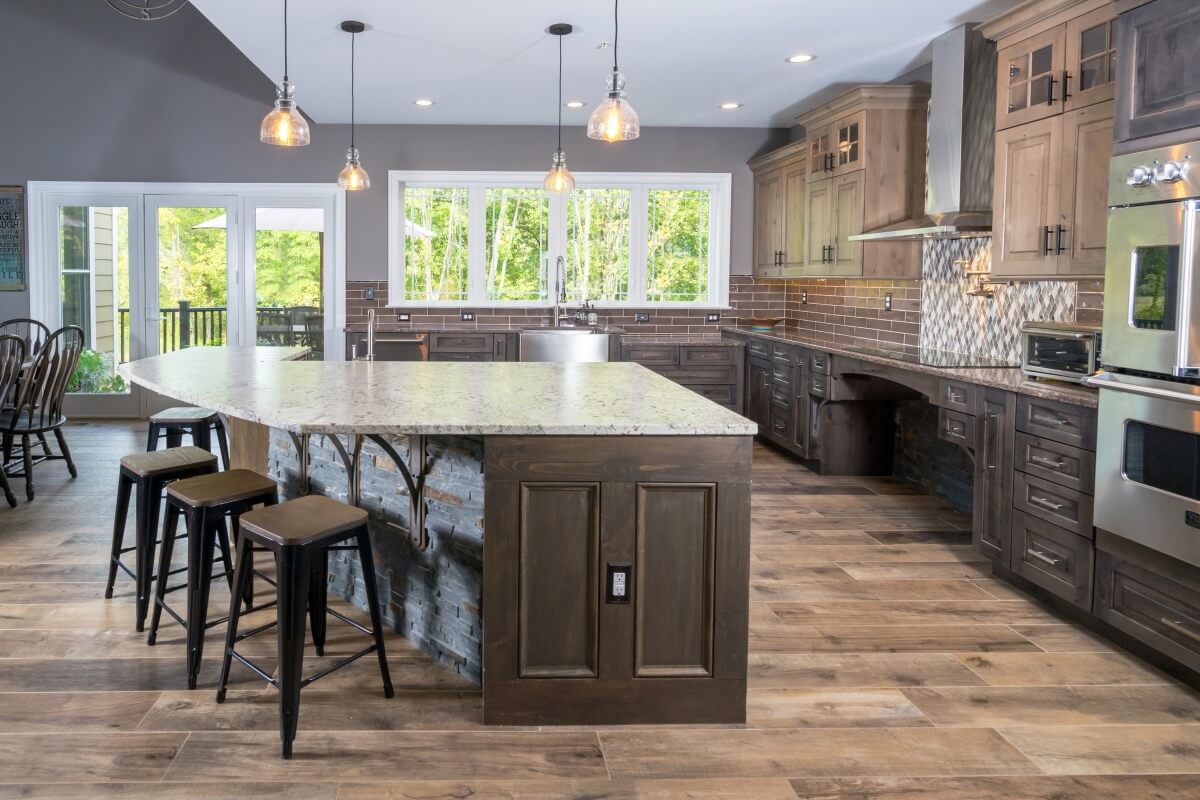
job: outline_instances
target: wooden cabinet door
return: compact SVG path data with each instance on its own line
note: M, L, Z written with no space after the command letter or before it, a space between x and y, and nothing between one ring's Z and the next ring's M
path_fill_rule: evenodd
M806 249L807 163L805 159L782 168L781 184L783 238L781 249L783 253L782 262L786 274L787 270L803 266L806 262Z
M1063 137L1062 172L1060 184L1061 204L1061 218L1055 232L1055 251L1058 256L1057 273L1066 276L1103 276L1105 269L1105 252L1108 214L1108 166L1112 150L1113 118L1113 100L1069 112L1063 116Z
M863 151L865 140L865 131L866 111L860 111L839 121L833 126L834 136L833 145L835 149L834 170L837 175L845 174L863 168Z
M1064 96L1064 110L1068 111L1111 100L1114 96L1116 61L1115 37L1116 8L1110 4L1069 21L1065 28L1065 70L1063 78Z
M833 178L809 183L806 190L806 216L807 272L811 274L824 274L830 265L833 240Z
M975 425L975 447L973 540L978 551L1008 568L1011 548L1011 515L1015 429L1014 424L1014 395L998 390L986 390L983 395L980 412Z
M748 384L746 388L746 416L757 423L760 427L760 434L767 434L769 422L768 416L770 399L770 363L752 358L749 363L748 372Z
M850 241L848 237L863 232L864 199L863 194L865 173L860 170L833 180L834 211L833 215L835 230L833 259L830 274L841 276L861 275L862 270L863 243Z
M808 150L807 169L810 180L819 180L830 176L833 170L833 133L832 126L825 126L807 132Z
M1117 63L1118 81L1123 90L1117 94L1116 142L1161 134L1200 125L1200 14L1200 4L1192 0L1157 0L1122 14L1117 23L1117 50L1122 54Z
M755 177L755 261L754 274L762 276L777 275L780 269L780 239L781 171L773 170Z
M1054 252L1053 227L1060 214L1059 190L1062 131L1062 117L1059 116L997 132L993 238L993 272L996 277L1042 277L1056 275L1057 257Z
M998 131L1059 114L1063 109L1063 95L1062 78L1064 74L1066 29L1061 25L1008 47L998 53L997 106L996 121Z

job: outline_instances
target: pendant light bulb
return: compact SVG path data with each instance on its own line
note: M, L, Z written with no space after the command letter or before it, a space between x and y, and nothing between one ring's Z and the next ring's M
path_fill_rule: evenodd
M565 154L562 148L562 106L563 38L572 32L574 26L564 23L558 23L548 27L548 32L558 37L558 63L557 146L552 159L552 165L544 180L544 189L554 193L562 193L575 189L575 179L567 168Z
M363 32L366 26L361 22L348 20L341 23L341 30L351 34L351 78L350 87L351 109L351 142L346 154L346 164L339 173L337 182L339 187L348 191L360 191L370 188L370 177L361 165L359 152L355 145L355 133L356 129L355 116L355 69L356 51L355 47L357 34Z
M260 141L277 146L288 147L306 146L312 139L307 121L297 108L294 97L295 87L290 83L288 75L288 1L284 0L284 73L282 82L276 87L276 97L273 108L264 118L260 127Z
M640 121L638 115L625 97L625 77L620 73L617 59L619 34L618 0L614 0L613 70L607 81L608 92L607 96L589 117L587 132L589 138L610 142L616 142L637 139L640 135Z

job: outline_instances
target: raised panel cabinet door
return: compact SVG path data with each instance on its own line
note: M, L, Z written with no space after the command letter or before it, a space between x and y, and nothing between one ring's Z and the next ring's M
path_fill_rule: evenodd
M1054 227L1060 215L1059 189L1062 148L1062 120L1060 116L997 132L993 239L993 273L997 276L1035 277L1056 275L1058 257L1054 251Z
M807 187L806 195L807 199L806 211L807 272L818 275L826 273L832 260L833 238L833 178L820 181L810 182Z
M863 243L849 240L849 236L862 233L863 229L864 199L863 194L865 173L861 170L834 179L834 222L835 234L831 274L842 276L860 275L862 271Z
M639 483L637 489L635 578L634 591L635 619L634 676L639 677L707 677L713 674L713 646L715 583L716 484Z
M1108 166L1112 151L1114 105L1112 100L1069 112L1063 116L1063 153L1061 161L1061 218L1055 231L1054 240L1058 274L1071 277L1094 276L1102 277L1105 269L1108 209Z
M806 161L802 160L783 169L781 187L783 211L782 216L783 227L782 262L785 269L804 266L806 259L806 238L807 170Z
M770 398L770 376L771 368L769 363L751 359L748 366L747 411L746 416L757 423L760 428L760 434L766 434L769 423L768 414Z
M833 145L835 149L834 162L834 174L841 175L863 168L863 157L865 138L866 111L860 111L838 121L833 127L834 133Z
M1114 5L1110 4L1067 21L1065 31L1065 68L1063 78L1064 98L1064 111L1069 111L1113 99L1116 75L1116 13Z
M1117 23L1117 50L1121 54L1117 62L1117 81L1116 142L1161 134L1200 125L1200 19L1200 4L1192 0L1157 0L1121 15Z
M986 390L982 398L980 412L975 425L975 455L973 513L973 538L976 550L1008 568L1011 549L1011 516L1014 450L1014 438L1013 395L997 390Z
M807 132L808 149L807 166L807 172L810 180L819 180L831 176L834 167L833 160L833 132L831 124Z
M767 276L776 275L781 267L780 222L780 194L781 172L777 169L755 177L755 274Z
M598 676L600 507L600 484L588 482L523 482L520 488L518 622L519 678L585 678Z
M1065 63L1066 26L1060 25L1001 50L998 55L996 130L1002 130L1059 114L1063 111L1063 92L1062 81Z

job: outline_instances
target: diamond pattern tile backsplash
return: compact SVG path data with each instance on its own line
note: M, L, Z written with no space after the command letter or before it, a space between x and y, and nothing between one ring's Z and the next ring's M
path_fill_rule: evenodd
M996 293L992 299L967 295L974 280L963 272L990 269L991 238L977 238L934 240L925 241L923 256L923 288L920 342L923 347L984 355L1018 362L1020 358L1020 329L1023 321L1076 321L1078 284L1066 281L1041 281L991 286ZM955 261L969 263L966 268Z

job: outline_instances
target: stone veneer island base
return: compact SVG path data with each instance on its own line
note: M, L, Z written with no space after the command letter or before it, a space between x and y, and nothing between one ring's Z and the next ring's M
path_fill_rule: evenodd
M442 665L483 684L485 723L498 724L741 723L745 718L752 423L635 364L407 363L332 363L287 361L295 352L265 348L204 348L156 357L125 366L129 379L167 396L213 408L227 415L235 464L271 473L291 497L310 490L358 504L369 511L385 620ZM362 606L361 579L352 560L334 557L329 568L334 590ZM629 575L623 598L613 594L615 572Z

